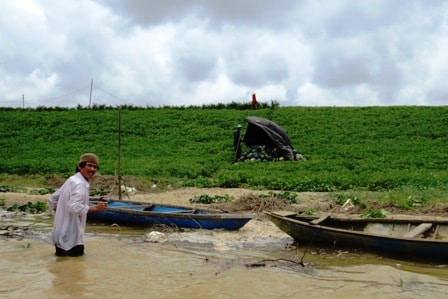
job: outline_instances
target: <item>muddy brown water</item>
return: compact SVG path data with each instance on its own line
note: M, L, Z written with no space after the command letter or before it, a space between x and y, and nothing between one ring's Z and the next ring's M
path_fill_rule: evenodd
M448 268L444 265L430 265L422 263L406 262L363 253L338 250L333 251L314 248L292 248L290 237L275 228L271 223L254 219L238 232L191 230L179 232L151 233L146 230L115 226L89 225L87 232L86 255L78 258L59 258L53 255L53 247L51 243L51 218L33 223L33 231L23 234L19 231L13 238L3 236L0 240L0 298L361 298L448 298ZM14 222L15 226L30 225L25 221Z

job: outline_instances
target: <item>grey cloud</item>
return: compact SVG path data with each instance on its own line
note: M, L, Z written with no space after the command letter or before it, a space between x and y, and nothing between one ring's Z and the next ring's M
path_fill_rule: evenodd
M325 27L328 35L333 37L344 36L350 36L368 33L374 31L380 30L389 26L397 22L401 13L404 9L402 5L397 1L349 1L344 4L339 6L333 14L326 20Z
M335 92L339 89L344 90L362 85L367 86L373 92L377 94L379 99L386 99L387 103L391 103L401 90L414 83L410 76L420 76L409 72L426 73L426 67L421 60L423 52L430 53L429 45L434 37L433 32L440 32L441 23L436 16L441 14L436 9L423 7L421 2L411 1L404 3L395 2L391 4L383 1L363 3L359 2L349 7L345 5L337 6L334 11L325 16L325 34L311 41L318 50L315 56L315 70L312 77L314 84ZM421 11L425 11L433 17L425 16L421 19L415 19Z
M185 18L193 16L199 19L208 20L210 24L220 27L224 24L230 23L234 25L239 23L266 26L278 25L282 24L280 16L289 14L301 1L285 0L281 1L275 0L247 0L243 1L237 0L222 1L218 0L206 0L196 1L174 0L159 1L155 0L129 0L125 1L117 0L98 0L97 2L106 7L109 7L113 12L118 14L129 20L133 24L139 26L147 26L156 25L162 22L176 23Z
M429 90L428 94L428 98L431 99L432 103L435 105L447 105L448 103L448 90L445 89L447 88L439 88L441 87L438 88Z
M326 55L322 55L316 62L316 71L313 80L316 84L328 87L333 87L333 88L359 84L363 82L367 82L370 77L370 71L366 63L367 58L360 56L357 57L344 55L338 52L337 53L328 51Z
M199 53L193 51L189 53L180 53L174 58L175 64L174 62L173 67L180 76L181 80L187 80L193 83L196 82L213 79L212 76L214 72L216 66L217 60L213 55L202 55Z
M157 24L161 22L172 22L181 19L190 14L194 13L196 5L190 1L174 0L163 1L149 0L148 1L142 0L129 0L125 1L117 0L98 0L96 1L105 7L109 7L113 14L119 15L128 20L131 24L146 26Z
M401 71L398 67L393 57L388 56L387 51L377 52L372 51L377 47L367 48L359 52L354 52L348 47L347 49L329 46L326 50L321 52L316 60L316 70L314 74L313 79L316 84L334 88L363 84L370 84L386 86L396 86L401 83Z
M272 98L284 103L310 103L314 105L358 105L399 103L410 104L443 103L447 93L444 80L448 71L448 61L445 57L448 2L440 0L377 0L367 1L345 0L332 1L320 0L233 0L229 1L213 0L188 1L184 0L91 0L77 1L35 0L29 2L5 1L0 12L0 85L0 106L16 99L25 93L28 98L34 97L33 105L49 105L53 103L74 105L88 97L90 79L94 78L94 85L103 88L94 97L101 103L127 103L137 105L156 105L168 103L182 105L201 104L203 100L240 99L255 89L260 98Z
M283 57L274 53L266 53L262 55L252 54L249 52L239 54L235 53L234 57L228 60L228 73L233 82L239 85L245 85L253 88L262 86L266 84L280 84L288 78L289 74L288 65Z

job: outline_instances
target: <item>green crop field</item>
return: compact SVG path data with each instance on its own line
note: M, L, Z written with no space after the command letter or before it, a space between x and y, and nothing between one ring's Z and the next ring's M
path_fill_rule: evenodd
M447 161L448 121L448 107L280 107L276 105L266 105L255 111L241 107L219 105L208 107L167 107L157 108L121 107L121 172L123 176L145 177L158 182L176 182L183 186L212 187L243 187L291 191L392 190L410 186L416 189L434 188L445 191L448 183ZM67 176L73 173L80 154L86 152L95 152L100 158L100 174L117 176L119 109L111 107L75 108L41 108L32 109L0 109L0 173L4 175L52 175ZM267 162L249 161L234 163L233 134L234 127L240 122L243 126L243 135L247 124L243 119L248 116L257 116L267 118L277 123L286 130L295 149L306 157L307 161L287 161Z

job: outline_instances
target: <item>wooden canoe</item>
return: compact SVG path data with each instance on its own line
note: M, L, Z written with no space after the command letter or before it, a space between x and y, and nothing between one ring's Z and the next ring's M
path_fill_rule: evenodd
M392 216L384 218L364 218L351 215L335 214L323 214L319 216L300 215L295 213L278 211L279 212L264 212L276 226L296 240L299 244L307 246L321 244L344 248L361 249L378 253L389 254L405 259L424 259L424 260L444 263L448 262L448 217L420 217L401 215Z
M172 227L202 229L209 229L238 230L253 218L254 214L247 214L227 213L219 210L202 208L197 208L190 206L180 206L164 204L159 204L114 200L108 200L108 209L103 212L88 213L88 221L103 222L120 224L134 226L147 227L158 224ZM96 204L97 201L91 199L91 204Z

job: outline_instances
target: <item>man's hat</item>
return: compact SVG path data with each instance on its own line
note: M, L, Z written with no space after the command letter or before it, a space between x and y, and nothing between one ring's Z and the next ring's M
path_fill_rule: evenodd
M81 154L79 163L84 162L88 162L96 164L98 167L99 163L99 160L97 156L95 154L91 153L86 153L82 155Z
M239 124L238 123L237 128L242 128L241 124Z

